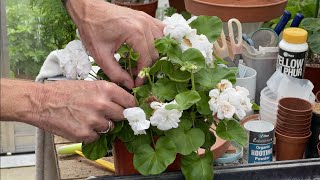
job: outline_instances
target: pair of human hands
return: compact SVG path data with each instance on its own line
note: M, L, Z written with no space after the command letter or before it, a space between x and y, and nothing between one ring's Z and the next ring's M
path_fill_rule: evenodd
M122 85L129 89L142 85L144 80L139 78L134 80L125 69L123 69L114 58L114 54L120 47L124 43L126 43L141 55L137 64L137 68L132 71L135 75L143 68L152 65L159 56L154 46L154 40L163 36L163 31L164 25L158 20L142 12L122 7L100 0L68 0L66 6L69 13L78 28L83 43L86 49L109 78L116 84L105 82L57 82L50 85L51 89L57 89L57 95L60 99L59 106L52 103L39 113L43 115L42 119L47 123L41 125L42 128L76 142L91 143L100 136L97 132L110 130L109 121L119 121L124 119L123 112L125 108L137 106L133 96L115 84ZM54 112L55 116L45 115L49 112Z

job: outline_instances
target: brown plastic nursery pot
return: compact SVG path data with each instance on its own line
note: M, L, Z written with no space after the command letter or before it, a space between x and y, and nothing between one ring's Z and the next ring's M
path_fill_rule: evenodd
M132 3L127 1L129 0L116 0L113 2L117 5L118 5L130 8L135 10L142 11L148 14L153 17L157 16L156 15L156 11L158 6L158 0L150 0L150 2L148 3Z
M275 135L277 139L276 150L277 154L276 155L276 160L278 161L285 160L289 160L302 159L303 157L307 141L311 135L311 131L307 136L301 137L292 137L284 135L276 131Z
M172 7L178 10L176 11L179 12L179 13L183 11L186 11L184 0L169 0L169 4L171 8Z
M312 113L309 118L303 119L301 118L300 120L299 117L289 118L288 119L285 115L284 117L280 111L277 115L277 118L287 123L299 124L303 124L310 123L311 121Z
M225 22L232 18L236 18L242 22L262 22L271 20L276 18L282 15L284 9L287 3L287 0L184 0L187 11L194 15L200 15L217 16Z
M294 132L295 133L285 131L278 127L277 128L276 126L275 131L277 131L282 134L287 136L294 137L302 137L307 136L310 132L310 131L303 133L298 133L298 134Z
M124 143L118 139L116 139L113 144L113 154L115 170L115 175L120 175L118 176L126 175L130 175L139 174L139 172L134 168L133 161L133 154L128 151ZM181 163L181 155L178 154L176 157L175 161L171 164L168 167L166 171L172 172L173 171L179 171L181 168L180 161Z
M287 125L297 127L305 127L310 125L311 123L311 118L309 119L299 120L295 120L287 118L285 118L278 114L277 117L277 119L281 121L281 123L285 123L285 125Z
M290 119L290 121L308 121L306 120L311 119L312 115L311 113L309 114L302 115L290 114L283 111L279 109L278 110L278 115L282 116L284 118Z
M278 119L277 120L277 125L283 126L284 127L289 130L291 130L291 129L296 131L298 132L305 131L305 129L310 130L311 124L311 122L309 123L299 125L301 124L295 124L283 122L282 120Z
M304 115L311 114L312 112L312 104L309 102L303 99L297 98L293 98L289 97L287 98L283 98L279 100L279 104L278 106L279 110L284 111L285 113L297 115Z
M309 132L310 132L310 127L309 127L302 129L298 129L300 130L295 129L287 128L281 125L277 124L276 123L276 128L281 130L285 132L289 135L300 135L305 134Z

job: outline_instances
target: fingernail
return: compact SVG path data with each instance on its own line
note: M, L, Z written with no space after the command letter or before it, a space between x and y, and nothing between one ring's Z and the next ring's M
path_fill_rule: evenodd
M132 89L134 85L133 81L130 81L126 80L123 85L129 89Z

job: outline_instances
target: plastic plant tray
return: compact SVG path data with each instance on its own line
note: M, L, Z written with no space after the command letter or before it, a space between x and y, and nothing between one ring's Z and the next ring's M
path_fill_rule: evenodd
M297 179L301 180L320 179L320 158L314 158L312 159L307 159L284 161L276 161L267 163L253 164L245 164L234 166L226 166L214 167L214 180L220 180L218 179L229 180L246 180L251 179L268 180L268 179L272 180L276 179L279 180ZM139 175L123 176L107 176L93 178L96 180L121 180L125 179L134 180L155 180L184 180L184 177L180 171L176 172L172 172L164 173L158 175L146 176Z

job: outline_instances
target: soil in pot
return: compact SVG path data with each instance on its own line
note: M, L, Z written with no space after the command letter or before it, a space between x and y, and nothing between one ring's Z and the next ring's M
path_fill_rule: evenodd
M113 2L117 5L124 6L135 10L142 11L148 14L153 17L157 16L156 15L156 11L158 6L158 0L150 0L150 2L148 3L139 3L131 2L127 0L116 0Z

